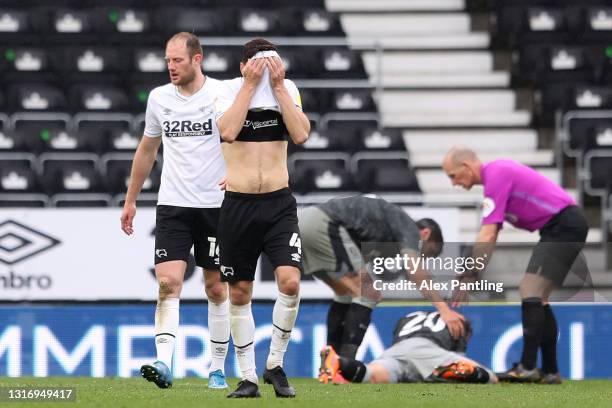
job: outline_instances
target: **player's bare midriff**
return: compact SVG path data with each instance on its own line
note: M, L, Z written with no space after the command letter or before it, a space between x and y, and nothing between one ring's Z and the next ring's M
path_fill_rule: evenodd
M288 187L287 150L287 141L249 142L237 141L231 144L223 143L222 145L227 167L227 179L226 190L236 192L252 194L273 192Z

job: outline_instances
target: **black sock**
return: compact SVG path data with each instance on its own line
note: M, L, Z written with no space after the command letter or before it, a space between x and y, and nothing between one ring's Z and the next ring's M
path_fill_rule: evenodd
M547 374L550 373L556 373L559 371L557 365L557 349L558 329L555 317L550 305L545 305L544 308L545 319L544 328L542 336L541 348L542 354L542 371Z
M327 344L333 347L337 352L341 348L344 324L345 317L351 303L342 303L333 301L329 309L327 317Z
M490 378L489 373L483 368L479 366L477 366L472 375L468 378L468 382L475 383L479 383L484 384L489 382Z
M537 361L537 353L541 343L545 318L544 308L540 298L525 298L522 303L523 342L523 350L521 360L523 367L528 370L534 369Z
M367 371L366 365L362 362L357 360L341 357L339 358L340 366L340 370L343 377L350 382L354 382L361 383Z
M361 343L371 320L372 309L368 307L355 303L351 303L344 320L344 327L342 339L342 344L338 353L340 356L350 359L354 359L356 355L357 350Z

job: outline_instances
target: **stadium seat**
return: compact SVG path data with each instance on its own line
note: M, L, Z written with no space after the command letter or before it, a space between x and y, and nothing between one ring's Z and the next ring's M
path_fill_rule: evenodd
M16 154L0 154L0 193L29 193L37 190L36 175L34 167L34 163L35 159L34 155L27 153L20 153Z
M327 11L323 9L304 9L299 14L298 18L301 24L302 31L299 33L303 35L324 36L341 36L345 35L342 31L338 17L338 15Z
M583 87L588 85L588 82L581 81L575 82L563 82L545 83L541 84L539 92L540 96L540 106L541 110L539 113L540 124L547 125L552 125L557 111L567 111L576 106L576 91L576 87Z
M130 55L123 55L118 48L114 47L96 46L72 46L65 49L65 54L58 56L64 59L57 64L57 69L70 72L87 73L103 73L123 71L129 69L131 64Z
M360 54L355 51L343 48L327 47L321 51L321 62L319 65L323 67L322 77L326 78L341 79L362 78L366 77Z
M102 191L100 179L97 169L97 156L90 154L46 153L39 156L40 170L39 179L41 183L41 189L50 195L58 193L97 193Z
M531 7L512 6L502 8L497 15L497 35L504 37L509 45L513 47L519 44L558 42L568 41L573 37L569 31L568 23L563 9L556 7L544 7L535 5Z
M110 153L101 157L101 174L107 185L108 191L114 195L126 192L129 184L129 179L131 172L133 154ZM142 188L142 193L156 193L159 188L161 176L161 166L159 162L156 163L145 181Z
M108 147L106 151L116 151L120 152L135 151L139 144L141 135L137 135L133 132L128 131L120 128L111 129L109 133L110 134Z
M134 63L133 68L140 74L157 74L161 73L166 74L167 70L165 59L164 51L158 47L157 48L149 47L138 47L133 52L133 61Z
M71 96L72 106L75 111L93 111L122 112L129 111L131 107L127 94L120 88L114 86L87 84L73 86L70 92Z
M566 131L567 137L564 148L565 153L573 157L577 157L594 148L603 149L607 148L610 132L612 132L612 116L605 117L606 113L602 113L593 117L593 113L585 113L592 117L581 116L569 120Z
M591 195L606 197L609 195L612 190L612 150L592 150L585 155L584 162L586 172L585 183L585 192Z
M299 88L303 111L307 112L311 112L322 113L326 112L329 107L328 96L326 91L321 89L313 88Z
M338 134L328 132L324 133L320 133L316 130L311 130L308 140L303 145L294 145L290 143L290 148L289 152L292 153L298 151L308 151L312 152L317 151L325 152L336 151L348 151L347 146L351 145L349 139Z
M131 128L133 117L127 114L84 113L75 115L74 120L76 129L80 136L87 141L92 150L101 154L110 149L123 150L129 150L137 145L131 137Z
M357 150L380 151L406 151L405 143L401 131L396 129L388 129L366 128L361 131L357 145Z
M77 152L90 151L91 147L84 138L79 135L60 128L49 128L44 129L39 132L20 132L23 136L29 151L40 153L43 152Z
M39 153L46 150L58 148L63 144L64 148L67 146L68 141L62 134L73 136L70 127L70 116L64 113L57 113L41 112L39 113L29 112L14 113L11 117L14 129L13 134L20 140L20 144L27 150L35 153ZM53 138L53 144L50 143Z
M192 32L198 35L221 35L232 32L235 28L233 11L198 7L199 8L183 7L163 7L156 10L154 18L156 29L167 37L181 31Z
M352 171L358 184L363 192L380 191L395 192L399 191L406 192L421 192L416 176L410 165L407 152L399 153L386 153L365 152L355 154L352 159L351 164Z
M273 9L267 9L265 10L249 8L239 9L237 17L238 27L243 33L243 34L248 36L253 35L257 35L265 37L268 36L281 35L283 32L280 22L280 12Z
M291 188L298 193L303 194L315 191L324 192L346 191L354 189L354 187L348 165L350 156L344 152L308 153L305 152L292 154L289 159L289 167L291 184Z
M128 96L129 102L129 110L136 112L145 112L150 92L155 88L162 85L168 81L152 82L137 81L129 90Z
M364 131L368 129L377 129L379 126L379 115L376 113L352 113L333 113L325 114L321 119L320 126L323 132L328 132L328 131L341 133L356 141L360 138Z
M33 30L30 17L27 11L16 7L10 8L4 6L4 3L0 9L0 34L5 44L19 45L22 44L31 44L35 43L37 37Z
M53 50L46 48L31 46L20 46L18 47L2 47L3 55L3 65L6 71L4 77L7 84L22 83L53 83L57 81L58 77L52 72L51 61L48 55L53 53Z
M286 71L286 77L292 79L312 79L317 78L318 72L313 72L313 68L318 64L313 64L313 54L311 50L306 50L302 47L296 48L283 47L279 49L279 53Z
M92 32L94 31L93 19L88 11L86 10L75 8L60 8L53 11L51 18L49 31L67 35L71 35L70 40L78 37L75 33L80 35Z
M6 129L0 129L0 152L8 152L15 151L17 152L22 151L27 151L26 146L22 137L21 137L12 130Z
M63 111L67 109L67 100L63 91L59 88L55 86L46 84L21 84L9 86L9 109L12 111L38 111L42 112L57 111Z
M238 49L229 49L226 47L207 47L204 42L204 58L202 64L205 74L217 79L230 79L241 75L239 70L240 52Z
M612 40L612 7L610 7L608 2L607 6L593 6L585 8L582 12L578 14L581 18L578 26L581 32L578 36L578 40L582 42L607 41Z
M144 34L150 32L152 25L152 19L148 12L144 9L116 6L111 6L107 7L100 7L95 10L98 28L101 33L110 34L114 34L118 33L125 34Z
M367 112L376 111L376 108L370 90L360 89L336 89L332 91L331 108L336 111L347 112L354 112L358 111L363 112Z

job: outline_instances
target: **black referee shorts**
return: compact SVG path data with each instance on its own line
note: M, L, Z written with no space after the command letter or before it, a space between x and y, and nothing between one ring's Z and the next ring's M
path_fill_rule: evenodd
M527 268L527 273L538 274L552 281L555 286L561 286L584 245L588 231L588 225L582 210L576 206L568 206L555 216L540 229L540 240L534 249Z
M259 256L263 252L267 255L273 267L284 266L293 266L301 269L301 261L302 255L298 224L296 201L287 187L273 192L260 194L247 194L227 191L222 204L219 221L219 247L221 279L228 282L253 281Z
M187 263L192 246L194 249L195 264L207 270L219 270L217 235L217 230L220 208L196 208L162 205L158 205L156 211L155 246L154 261L156 265L163 262L175 260L183 260Z

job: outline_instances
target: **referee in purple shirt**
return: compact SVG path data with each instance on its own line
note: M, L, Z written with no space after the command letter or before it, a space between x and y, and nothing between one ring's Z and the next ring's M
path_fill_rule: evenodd
M507 221L516 227L530 231L540 230L540 241L534 250L525 274L519 286L522 301L523 349L521 361L500 376L500 380L557 384L561 382L556 359L557 334L557 322L548 300L553 289L562 284L585 243L588 230L587 222L582 211L571 197L559 186L533 169L511 160L496 160L483 164L472 149L464 146L455 146L446 155L443 162L443 168L453 185L459 185L468 191L474 185L483 185L484 191L482 223L476 242L492 248L496 241L503 222ZM458 303L467 299L467 292L454 293L454 300ZM538 347L542 349L542 371L536 368ZM474 277L464 276L466 280Z

